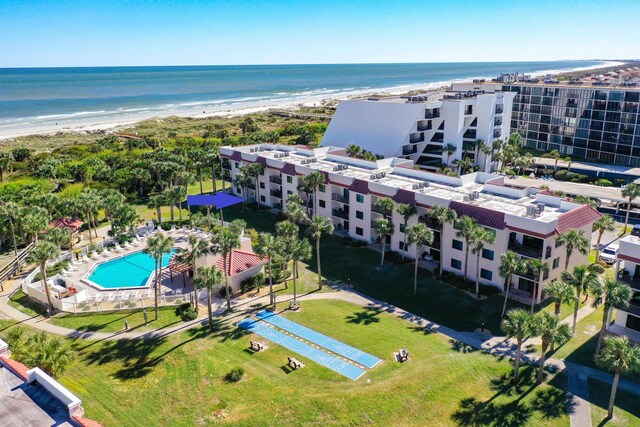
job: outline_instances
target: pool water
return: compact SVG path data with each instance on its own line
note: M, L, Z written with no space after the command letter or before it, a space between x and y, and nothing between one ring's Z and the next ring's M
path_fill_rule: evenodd
M97 265L87 279L103 288L109 289L145 287L149 278L154 273L155 261L153 257L141 251L120 258L108 261ZM170 254L163 255L161 266L166 267L177 249L173 249Z

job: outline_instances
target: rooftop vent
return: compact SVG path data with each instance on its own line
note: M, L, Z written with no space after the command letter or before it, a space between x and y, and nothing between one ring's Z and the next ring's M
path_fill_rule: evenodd
M545 211L545 207L546 206L544 202L539 202L538 204L537 202L537 207L540 213Z
M333 171L336 172L342 171L348 169L348 165L343 165L341 164L333 167Z
M287 152L282 152L280 153L276 153L274 156L274 158L279 158L288 157L289 155L289 153Z
M251 153L260 152L264 151L264 147L253 147L255 148L250 148L249 151Z
M419 182L421 183L416 183L412 185L412 189L414 190L418 190L424 188L429 187L429 183L427 182Z
M540 215L541 211L539 206L531 204L526 206L526 216L532 217L536 217Z
M307 158L309 159L304 159L301 161L301 165L304 165L309 164L315 162L317 162L317 159L315 158Z
M477 200L479 197L479 193L478 191L474 191L469 194L470 201L471 200Z
M469 196L466 195L463 197L463 201L466 202L470 202L471 200Z
M370 175L369 179L373 181L373 180L377 180L382 178L386 176L386 173L384 172L380 172L372 175Z

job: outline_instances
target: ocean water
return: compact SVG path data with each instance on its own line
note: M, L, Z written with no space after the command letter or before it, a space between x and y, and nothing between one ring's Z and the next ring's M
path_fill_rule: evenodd
M335 98L381 90L397 92L416 88L441 86L452 81L492 77L504 72L544 73L550 71L590 68L603 63L602 61L554 61L542 62L371 64L216 66L128 67L0 69L0 130L24 128L55 124L59 126L76 122L117 122L139 117L165 116L175 114L229 110L265 105L282 106L292 105L312 99Z

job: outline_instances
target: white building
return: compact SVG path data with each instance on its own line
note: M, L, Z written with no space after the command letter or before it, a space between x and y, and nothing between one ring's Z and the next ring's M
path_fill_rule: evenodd
M630 339L640 343L640 237L629 235L619 241L618 258L616 269L621 275L622 280L630 284L634 291L634 294L630 305L626 310L616 309L615 323L610 327L610 331L615 333L629 336Z
M474 160L474 164L484 170L485 166L490 164L490 156L478 151L478 160L472 143L479 139L490 145L494 140L508 137L514 94L510 93L463 90L434 93L421 96L386 98L371 98L364 100L351 100L341 101L322 140L322 145L346 148L353 143L372 153L386 157L398 157L413 160L421 169L434 170L466 155ZM453 144L457 149L450 157L442 149L448 144Z
M591 207L570 202L533 188L518 189L510 187L503 176L479 172L455 177L414 169L413 161L401 158L388 158L372 162L346 156L345 148L325 147L313 149L303 146L261 144L252 146L220 148L225 166L233 178L244 164L257 163L264 165L264 173L259 177L257 190L248 190L248 199L258 198L262 205L279 209L285 206L288 196L294 194L307 198L297 188L299 177L318 170L325 175L326 183L320 189L317 202L318 214L332 219L336 229L354 238L376 243L378 237L371 223L381 216L372 208L379 198L388 197L396 202L415 205L418 213L408 220L408 226L420 221L434 229L435 238L432 246L417 248L419 256L442 262L443 270L463 274L466 246L451 224L445 224L441 234L438 226L428 219L427 212L434 205L444 205L454 209L459 217L468 215L496 234L495 243L487 246L480 256L480 282L503 288L503 281L498 272L501 254L510 249L527 258L543 258L550 269L542 276L537 299L541 298L541 289L552 279L559 278L565 259L565 249L554 244L557 235L571 228L582 230L586 236L590 236L592 224L601 216ZM404 219L395 211L392 216L395 232L386 240L391 249L413 258L416 248L405 244ZM529 298L534 288L533 275L514 276L513 285ZM469 254L468 277L475 281L476 255ZM570 266L587 263L587 256L574 252ZM234 194L241 195L240 188L233 188Z

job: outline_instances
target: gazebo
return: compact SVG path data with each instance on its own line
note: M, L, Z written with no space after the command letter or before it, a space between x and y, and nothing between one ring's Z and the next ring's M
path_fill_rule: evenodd
M183 287L186 287L186 273L192 269L192 265L188 263L182 263L177 261L173 258L165 269L169 269L171 282L173 283L173 277L174 273L181 274L182 276Z

